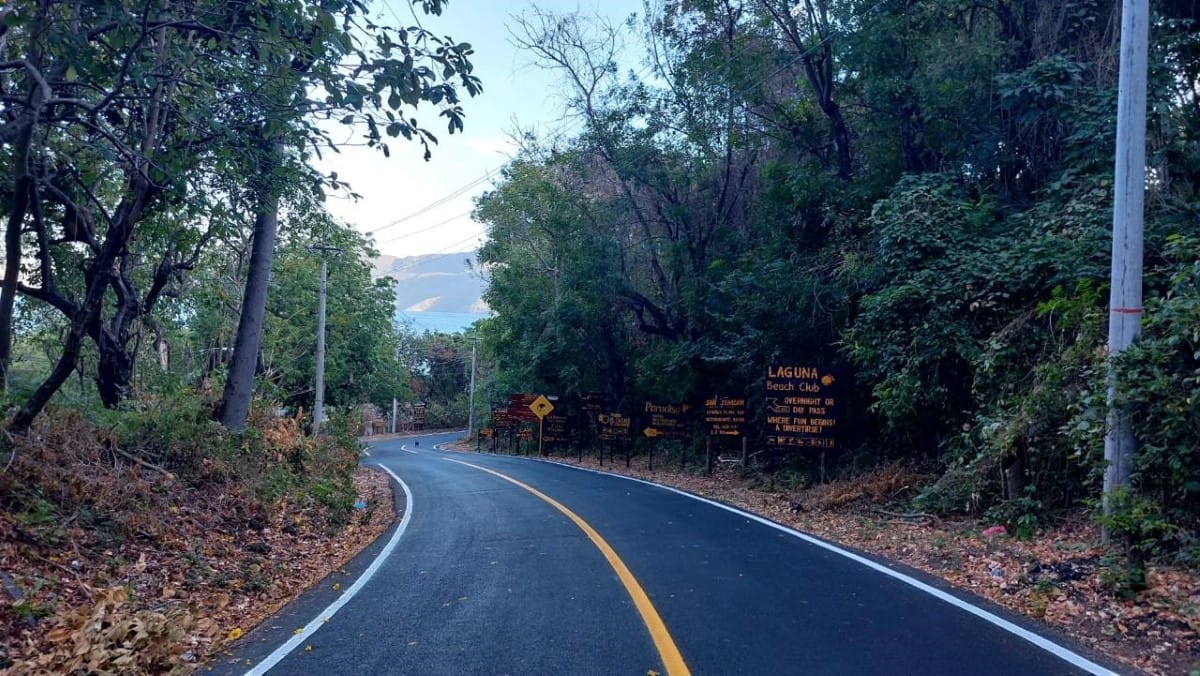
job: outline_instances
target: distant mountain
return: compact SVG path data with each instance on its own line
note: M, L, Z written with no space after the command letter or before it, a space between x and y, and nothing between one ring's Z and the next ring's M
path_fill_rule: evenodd
M490 311L482 297L486 284L479 272L467 265L477 257L475 252L448 253L400 258L384 254L373 261L373 274L376 278L387 276L396 280L397 320L410 320L417 332L427 331L457 332L468 326L474 321L489 315Z

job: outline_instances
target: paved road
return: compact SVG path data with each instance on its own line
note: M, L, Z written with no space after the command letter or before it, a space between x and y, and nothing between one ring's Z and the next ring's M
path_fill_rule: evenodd
M1022 637L1012 617L964 604L941 590L888 575L885 567L855 559L743 514L647 484L521 458L436 451L433 446L448 436L378 442L368 461L394 471L406 484L412 504L399 532L389 533L357 560L344 586L372 564L358 594L336 597L327 583L255 632L216 672L238 673L267 659L272 674L649 674L903 674L1038 674L1105 673L1105 668L1045 639ZM290 639L296 648L285 655L277 647ZM330 617L329 603L345 603Z

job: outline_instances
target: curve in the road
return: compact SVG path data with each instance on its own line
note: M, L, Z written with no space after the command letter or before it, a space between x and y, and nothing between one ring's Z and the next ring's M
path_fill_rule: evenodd
M919 590L981 619L1024 640L1080 669L1099 676L1120 676L1117 673L1059 644L1003 618L985 609L903 573L848 550L747 511L670 486L642 479L550 460L540 460L542 462L644 484L669 491L757 522L849 559Z
M405 625L404 631L432 632L428 641L419 633L404 637L408 649L415 652L405 663L410 673L451 673L437 670L451 667L461 674L528 673L529 668L570 665L568 673L616 673L617 666L641 662L657 652L658 668L672 675L689 673L689 663L701 673L765 673L811 673L815 665L826 673L861 673L864 666L892 665L898 673L917 673L910 668L942 670L972 665L978 673L1006 673L1001 665L1007 665L1011 674L1032 664L1038 673L1071 673L1116 674L1112 667L1102 666L1100 657L1090 659L1070 648L1065 640L1059 641L1021 625L1018 618L1005 619L1003 611L987 609L949 591L861 555L748 512L694 494L657 483L551 461L526 464L515 462L523 459L460 453L442 447L435 442L424 448L402 443L389 447L394 459L407 456L406 465L397 466L415 472L407 478L418 491L422 490L419 479L434 486L432 511L425 509L424 494L417 496L424 506L411 527L407 527L413 513L414 491L388 467L387 452L371 463L388 472L405 493L405 517L377 555L363 559L364 573L348 590L292 636L287 635L285 627L272 627L285 643L250 671L237 673L261 674L272 668L294 674L327 673L349 655L355 659L346 673L380 673L379 668L396 669L399 665L373 653L358 653L358 642L368 637L378 643L392 642L396 631L380 624L380 619L394 617L397 608L404 608L407 615L421 620L418 624ZM644 523L648 510L666 509L671 498L654 499L649 494L642 502L612 503L605 496L618 486L592 486L579 479L570 480L551 464L595 475L635 482L715 507L729 515L757 523L748 531L739 531L735 523L730 535L737 543L733 548L746 544L749 532L763 524L777 533L763 550L734 565L742 566L770 558L784 561L795 545L783 544L789 540L815 546L824 553L820 563L835 572L829 574L847 576L858 563L893 580L889 587L910 589L907 602L878 584L867 582L837 588L843 597L848 593L859 607L871 613L868 630L889 617L899 620L901 628L916 624L926 628L916 633L909 627L892 633L889 644L856 643L858 652L848 654L820 641L833 641L839 644L864 622L850 623L841 614L833 619L802 612L783 629L782 637L802 626L810 637L808 643L792 641L775 652L763 648L770 637L757 638L755 632L743 632L737 641L711 632L712 623L732 622L747 627L779 621L780 615L762 602L748 606L736 595L745 591L745 586L716 585L707 597L691 593L702 587L695 580L732 580L704 572L681 583L664 582L664 571L674 577L679 565L671 561L674 550L685 546L690 554L711 539L712 534L689 525L688 541L670 540L649 549L633 546L633 541L655 531L639 525L630 529L625 522ZM402 553L410 549L426 558L433 555L457 562L477 542L469 536L463 546L435 546L430 551L396 546L407 528L407 539L418 538L427 546L442 540L429 540L430 515L440 515L439 528L454 524L467 515L482 515L469 519L473 527L495 528L499 523L497 514L520 513L527 519L538 510L524 510L520 498L503 499L504 508L494 513L487 505L516 494L526 494L525 501L553 507L559 518L566 517L554 531L553 543L566 545L572 537L594 557L592 565L577 547L560 547L536 553L556 557L550 568L550 578L533 577L535 588L518 588L515 593L546 598L555 609L563 595L546 594L544 581L555 589L571 589L572 615L534 612L535 604L504 605L515 589L501 586L499 596L486 598L483 607L494 608L497 599L504 608L500 616L457 611L452 615L442 615L434 605L416 612L421 596L392 601L390 595L358 594L358 600L332 621L328 622L378 570L374 583L398 589L397 582L430 572L441 572L436 584L426 583L420 588L444 590L447 584L458 585L465 579L458 570L430 568L429 563ZM974 640L987 633L958 627L951 618L934 614L933 607L944 604L969 613L980 626L990 626L998 646L1004 643L1002 636L1009 636L1006 651L996 653L1005 660L976 662L963 639ZM574 586L561 572L581 570L579 562L590 571L591 579L600 580L601 569L614 574L607 595L601 591L577 597L587 586ZM628 620L645 628L640 649L637 640L624 640L619 648L606 641L617 634L606 634L604 627L619 625L622 612ZM667 524L731 524L714 513L709 518L692 521L694 510L679 506L667 510ZM698 570L727 565L733 559L716 549L704 554ZM572 645L568 652L520 652L533 639L550 646ZM815 594L814 599L826 595L823 586L829 583L828 575L802 586L798 594ZM434 470L437 464L445 467L451 463L480 470L473 480L459 473ZM497 493L487 487L483 473L523 490ZM751 617L733 621L723 610L714 615L713 608L750 608ZM939 652L936 637L942 635L957 637L946 654ZM498 568L483 566L490 574L479 584L488 589L496 586ZM366 619L351 621L354 609L366 603ZM771 585L792 578L774 571L766 578ZM914 637L921 638L908 653L889 653L892 648L907 649ZM800 604L796 608L809 608L807 597L797 600L794 593L787 601ZM465 462L442 455L445 451L479 460ZM315 651L299 653L294 650L309 640ZM590 650L577 649L580 636L589 641ZM426 647L447 645L447 637L458 647L448 650ZM481 646L500 646L490 652L470 652ZM520 529L503 529L504 537L511 539ZM670 649L664 650L659 636L671 641ZM679 637L680 645L676 647L667 626ZM746 660L752 655L767 655L770 659ZM543 529L554 519L537 521ZM613 594L624 598L624 610ZM905 612L888 614L893 606ZM479 627L464 634L463 627ZM485 550L491 550L494 543L488 540ZM517 607L523 610L517 617L512 614ZM643 608L647 608L654 614L649 619ZM645 603L640 602L636 590L640 590ZM505 627L499 636L493 627ZM324 627L315 640L311 634ZM500 636L500 643L486 642ZM836 565L837 558L849 564ZM1038 650L1021 649L1021 644ZM305 617L312 617L312 605ZM619 548L624 558L616 556ZM587 624L577 624L582 617ZM461 508L457 502L467 500ZM661 627L661 635L653 626ZM605 637L598 643L595 637Z
M554 507L583 531L608 562L627 591L652 638L669 676L688 676L690 672L668 629L643 588L616 552L594 528L574 512L556 500L529 485L500 472L474 464L447 458L445 460L486 472L520 487Z
M367 584L395 548L408 527L413 511L412 491L403 480L390 469L384 466L379 466L385 471L400 485L405 495L406 505L401 522L388 542L371 564L345 592L288 640L253 668L246 672L246 676L261 676L277 664L300 645L327 622Z

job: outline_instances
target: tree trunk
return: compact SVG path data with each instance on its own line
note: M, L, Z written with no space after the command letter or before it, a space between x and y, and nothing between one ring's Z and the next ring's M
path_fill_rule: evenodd
M33 133L43 96L42 89L35 87L30 97L31 106L14 141L12 161L13 173L13 192L4 236L5 246L5 270L0 291L0 391L6 391L12 350L12 319L19 280L22 250L21 238L30 198L35 188L29 160Z
M114 408L128 396L133 375L133 355L115 338L107 331L102 331L99 346L99 354L96 378L97 389L102 403L106 408Z
M1026 487L1025 474L1025 452L1023 448L1018 448L1003 458L1001 462L1005 483L1005 491L1007 500L1015 500L1024 496Z
M220 405L220 422L228 430L239 432L244 429L254 388L254 379L262 336L268 291L278 224L279 193L272 178L281 162L284 147L281 139L265 143L262 176L264 183L258 191L259 203L252 236L251 254L232 358Z
M51 374L22 406L14 416L6 429L10 434L21 435L28 431L29 427L52 397L72 374L78 361L82 341L86 331L87 319L73 318L71 329L68 333L61 354ZM80 311L90 314L99 315L100 304L93 304L90 308Z
M32 182L28 176L21 176L15 181L12 204L6 226L5 237L5 269L2 286L0 290L0 391L7 391L9 369L11 362L12 340L12 321L20 271L21 257L21 236L30 193L32 189Z
M74 307L69 311L70 327L59 359L50 375L15 415L8 425L9 433L23 434L32 422L71 374L78 361L83 337L89 335L96 336L107 290L115 283L113 268L132 236L134 225L141 220L154 189L148 181L139 175L134 175L129 195L122 201L95 259L85 267L86 293L76 306L65 300L63 304ZM34 220L39 224L40 236L45 240L45 224L34 201ZM52 290L43 289L44 294L51 295L57 293Z
M99 359L96 380L98 392L105 407L114 408L129 395L132 388L136 348L130 349L131 336L129 327L141 314L142 306L137 297L137 293L123 269L113 273L110 284L115 291L116 301L113 315L107 323L98 315L90 332L97 346ZM131 222L127 227L129 232L133 231L134 226ZM143 185L140 189L150 189L149 185ZM121 260L122 267L126 264L126 260ZM148 195L140 199L148 200Z

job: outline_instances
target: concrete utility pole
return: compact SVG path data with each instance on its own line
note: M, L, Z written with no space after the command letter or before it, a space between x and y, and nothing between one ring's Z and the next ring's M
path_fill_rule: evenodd
M327 279L327 263L325 253L341 253L342 249L327 245L309 246L310 251L321 252L320 282L318 308L318 315L315 382L315 400L313 412L313 436L318 435L324 418L324 379Z
M473 332L472 337L472 352L470 378L469 393L468 428L468 433L467 438L470 439L473 433L474 429L473 421L475 388L476 354L477 332Z
M1128 409L1118 405L1118 387L1112 360L1139 337L1142 314L1142 290L1146 127L1149 12L1148 0L1123 0L1122 9L1117 127L1115 163L1113 229L1108 357L1109 361L1108 404L1103 505L1105 514L1112 514L1114 492L1129 486L1136 445Z

